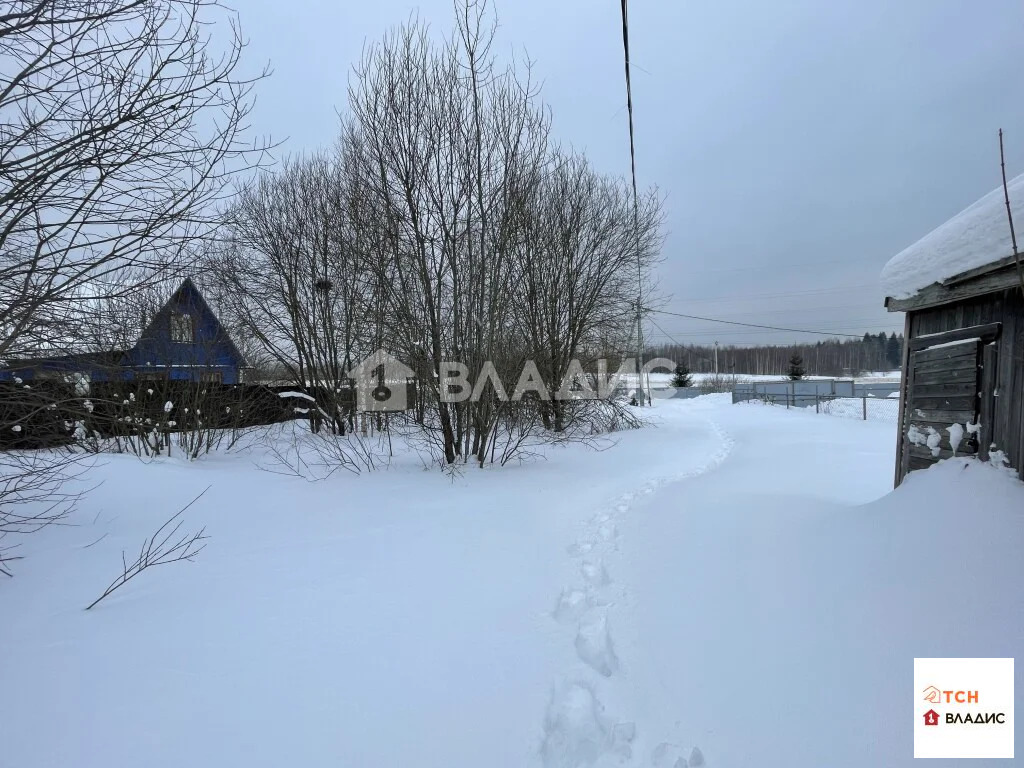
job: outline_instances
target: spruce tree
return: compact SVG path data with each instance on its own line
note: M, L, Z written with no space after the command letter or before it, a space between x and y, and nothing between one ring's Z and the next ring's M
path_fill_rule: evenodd
M684 388L693 386L691 373L686 365L681 363L675 367L672 380L672 386L678 388Z
M789 379L794 381L803 379L805 374L805 370L803 366L803 359L799 354L795 354L790 357L788 375Z
M902 351L900 342L895 333L893 331L887 342L886 355L887 361L892 369L900 368L902 360Z

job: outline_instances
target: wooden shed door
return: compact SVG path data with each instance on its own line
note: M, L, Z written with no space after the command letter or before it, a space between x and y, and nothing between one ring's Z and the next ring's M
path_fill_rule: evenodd
M971 455L977 453L983 437L975 431L981 415L983 384L982 378L983 358L994 353L994 344L986 344L981 338L971 338L922 348L910 353L909 376L902 439L902 474L930 466L936 462L957 455ZM986 347L992 348L987 354Z

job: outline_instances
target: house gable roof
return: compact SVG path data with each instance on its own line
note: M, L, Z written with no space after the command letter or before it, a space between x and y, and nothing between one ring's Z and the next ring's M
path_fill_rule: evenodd
M217 338L227 345L234 356L238 359L240 367L244 367L246 363L245 359L216 315L190 277L187 277L173 293L140 334L139 340L155 336L161 330L164 319L181 300L183 294L189 294L196 305L213 320L217 333Z

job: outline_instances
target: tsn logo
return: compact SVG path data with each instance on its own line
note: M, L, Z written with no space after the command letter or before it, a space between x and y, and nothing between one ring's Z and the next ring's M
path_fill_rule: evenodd
M979 698L978 691L949 690L943 691L934 686L929 686L923 691L925 700L932 704L953 703L979 703Z
M912 694L914 718L914 758L1014 758L1014 658L915 658ZM931 684L944 681L945 685Z

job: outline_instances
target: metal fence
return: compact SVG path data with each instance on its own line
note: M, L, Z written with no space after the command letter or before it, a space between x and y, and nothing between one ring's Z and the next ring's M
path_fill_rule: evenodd
M733 403L753 402L791 409L812 410L816 413L853 419L877 421L894 424L898 423L899 403L898 397L879 397L872 395L857 397L849 397L826 394L761 393L755 397L743 397L739 399L734 391Z
M851 379L804 379L795 381L786 380L772 381L738 381L733 388L733 402L741 402L745 400L760 399L762 395L789 396L805 400L809 397L812 404L814 396L859 397L871 397L884 398L900 390L900 382L856 382Z
M672 398L681 399L691 399L703 395L708 394L708 391L700 388L701 387L683 387L681 388L675 388L672 394Z

